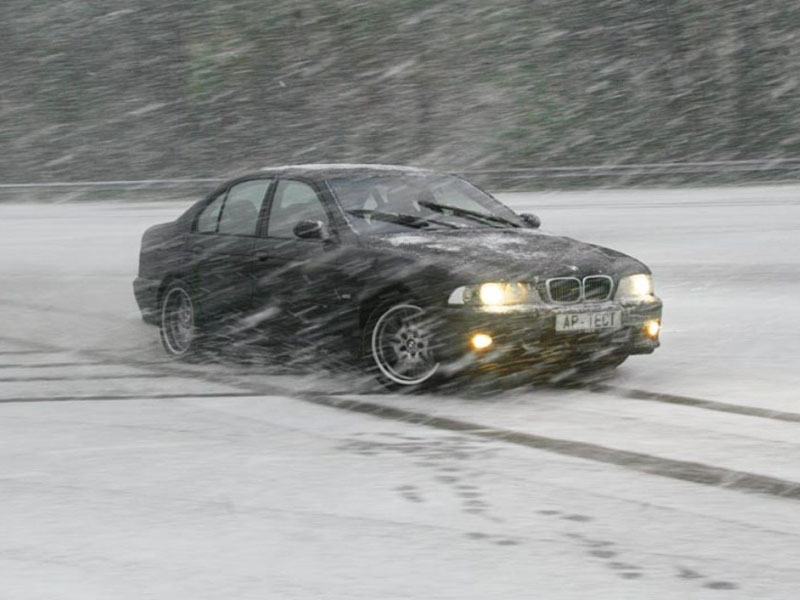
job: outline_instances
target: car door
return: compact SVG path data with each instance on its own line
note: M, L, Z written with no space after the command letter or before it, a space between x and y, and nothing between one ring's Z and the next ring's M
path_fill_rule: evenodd
M252 265L254 245L263 208L272 180L259 178L236 182L211 201L199 215L189 238L190 257L196 299L203 318L211 321L249 310L252 303Z
M278 179L272 194L265 224L261 236L255 241L254 282L254 310L262 315L270 333L280 336L291 336L293 340L320 341L320 336L330 331L330 322L335 319L335 308L344 301L335 288L340 277L338 262L339 246L330 208L314 187L308 182L289 179ZM326 233L325 239L301 239L294 234L294 227L301 221L320 221Z

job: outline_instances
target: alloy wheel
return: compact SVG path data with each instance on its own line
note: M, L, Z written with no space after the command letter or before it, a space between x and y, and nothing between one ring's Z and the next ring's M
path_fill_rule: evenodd
M391 307L382 314L373 328L371 344L372 356L380 372L393 383L406 386L417 385L431 378L439 368L439 363L435 359L433 349L433 337L430 321L426 319L422 308L409 304L399 304Z

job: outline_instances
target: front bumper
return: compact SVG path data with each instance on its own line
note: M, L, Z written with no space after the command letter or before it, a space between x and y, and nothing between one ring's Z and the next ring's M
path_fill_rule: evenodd
M647 335L645 324L651 321L661 321L662 302L653 296L645 301L633 303L609 302L566 305L547 305L543 304L500 307L461 306L444 308L438 316L436 327L437 355L447 362L468 360L479 364L560 363L612 356L652 353L660 344L658 336ZM619 328L577 332L556 332L556 319L560 316L578 313L596 313L608 311L622 311L622 322ZM475 333L489 334L494 342L484 351L474 351L469 342Z

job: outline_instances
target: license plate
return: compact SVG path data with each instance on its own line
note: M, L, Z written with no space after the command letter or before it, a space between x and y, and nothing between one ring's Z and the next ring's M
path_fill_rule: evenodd
M564 332L569 331L593 331L601 329L615 329L621 327L622 315L621 311L608 311L606 312L584 313L562 314L556 316L556 331Z

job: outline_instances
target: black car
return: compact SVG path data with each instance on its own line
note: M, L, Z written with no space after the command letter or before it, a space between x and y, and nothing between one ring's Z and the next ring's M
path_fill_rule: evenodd
M416 386L433 378L465 370L507 370L553 373L615 367L631 354L651 353L658 345L662 304L654 294L650 270L637 260L616 251L540 232L538 217L517 214L485 192L461 178L425 170L375 165L301 165L266 169L225 183L173 222L151 227L143 235L138 276L133 287L145 321L159 326L164 349L175 358L191 355L211 340L226 340L228 335L250 334L276 348L316 348L322 356L353 356L390 386Z

